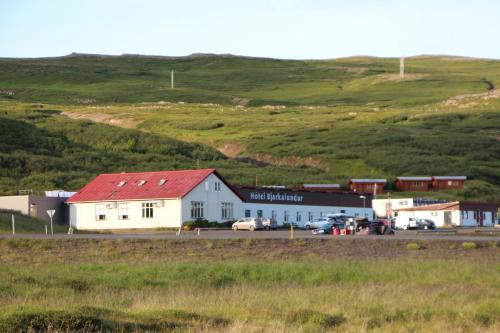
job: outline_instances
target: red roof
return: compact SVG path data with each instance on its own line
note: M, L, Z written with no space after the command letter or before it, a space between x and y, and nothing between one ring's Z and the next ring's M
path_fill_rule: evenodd
M202 169L200 170L190 170L147 172L133 173L101 174L70 198L67 202L71 203L78 202L111 201L122 200L163 199L182 198L214 172L220 178L215 169ZM162 181L164 184L160 185Z

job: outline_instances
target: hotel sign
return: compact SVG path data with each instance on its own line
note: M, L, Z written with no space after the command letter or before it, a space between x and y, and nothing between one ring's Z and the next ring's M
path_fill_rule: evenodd
M296 193L289 193L269 192L260 192L254 191L250 193L250 200L266 201L272 203L277 202L303 203L304 196Z
M359 194L351 193L331 193L312 191L289 190L259 189L244 187L235 188L245 202L252 203L296 205L317 206L324 206L363 207L363 199L360 198ZM366 207L371 207L371 196L366 194Z

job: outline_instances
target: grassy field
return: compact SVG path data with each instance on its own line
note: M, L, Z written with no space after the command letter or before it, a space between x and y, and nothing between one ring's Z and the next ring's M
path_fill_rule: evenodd
M398 59L368 58L351 58L317 61L296 61L225 56L205 56L174 58L133 56L107 57L74 55L68 57L40 59L0 59L0 116L6 143L0 147L0 193L13 193L19 188L43 189L52 186L76 190L99 172L170 169L215 166L233 183L252 184L258 174L262 184L285 184L295 186L303 183L336 182L346 185L350 177L386 177L391 180L400 175L466 175L470 180L463 191L432 193L438 198L500 201L500 89L500 61L443 57L415 57L406 60L407 75L405 80L398 79ZM176 70L176 89L168 89L170 69ZM20 133L32 133L26 141ZM34 158L32 146L39 147ZM92 125L88 120L106 124Z
M420 242L417 251L402 241L350 241L314 240L294 241L250 240L225 241L108 241L88 240L66 241L0 240L0 327L3 332L35 331L40 332L108 332L338 332L497 332L500 328L500 267L497 260L500 248L495 242L478 243L475 250L451 241L436 241Z
M45 227L48 226L48 231L50 234L50 223L40 219L35 218L15 212L6 210L0 210L0 233L12 233L12 215L14 215L15 221L16 233L45 233ZM63 233L67 232L67 227L54 224L53 227L55 233Z

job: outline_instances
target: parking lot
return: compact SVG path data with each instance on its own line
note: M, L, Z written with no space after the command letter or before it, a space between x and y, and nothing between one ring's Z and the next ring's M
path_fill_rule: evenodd
M148 231L132 233L85 233L69 235L65 234L55 234L54 236L42 234L17 234L13 236L9 234L1 234L0 238L48 239L159 239L210 239L214 240L219 239L236 239L241 238L264 239L291 239L291 230L262 231L243 231L221 230L202 230L198 233L197 231L182 231L179 236L175 231L155 232ZM326 235L313 235L311 231L298 229L294 231L294 239L322 239L339 240L348 239L411 240L447 240L466 241L470 240L481 241L500 241L500 233L498 228L480 228L482 229L472 229L456 230L456 233L447 230L429 231L424 231L408 230L410 231L397 230L394 235L344 235L340 236Z

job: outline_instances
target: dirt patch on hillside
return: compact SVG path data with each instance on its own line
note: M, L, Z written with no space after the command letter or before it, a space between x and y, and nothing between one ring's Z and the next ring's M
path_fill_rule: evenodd
M408 81L419 80L427 76L428 76L428 74L418 73L407 73L404 75L404 79L403 80L399 74L384 74L378 75L376 76L374 81L373 82L374 84L387 81Z
M233 158L238 156L244 151L246 147L243 143L239 143L235 142L237 143L226 143L222 146L217 148L220 152L226 156Z
M272 165L281 166L295 167L304 165L307 166L319 169L326 171L329 171L329 166L324 162L318 159L310 157L305 158L294 156L280 157L276 157L269 154L256 154L251 157L257 161Z
M99 123L102 123L124 128L136 128L142 122L131 118L129 114L115 114L113 115L101 113L80 113L66 112L62 112L62 115L69 117L69 118L81 120L83 119L88 120Z
M494 89L483 93L465 94L454 96L443 102L443 105L448 106L456 106L460 108L463 108L477 105L478 104L492 99L496 99L500 98L500 89Z

